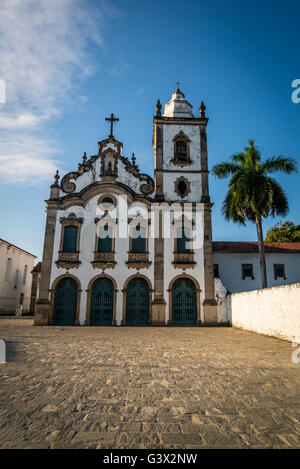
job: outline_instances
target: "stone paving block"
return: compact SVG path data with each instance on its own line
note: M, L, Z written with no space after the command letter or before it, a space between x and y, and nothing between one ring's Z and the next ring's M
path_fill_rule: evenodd
M21 320L0 319L1 334L7 345L7 363L0 367L0 448L169 448L300 448L300 393L299 388L300 366L291 361L291 345L287 342L231 328L161 328L57 327L33 327L33 320Z

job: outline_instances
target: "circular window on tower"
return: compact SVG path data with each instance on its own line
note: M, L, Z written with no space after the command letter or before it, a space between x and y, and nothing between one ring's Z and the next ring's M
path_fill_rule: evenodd
M182 176L176 180L175 183L175 192L182 198L186 197L191 191L190 190L190 182L184 177Z

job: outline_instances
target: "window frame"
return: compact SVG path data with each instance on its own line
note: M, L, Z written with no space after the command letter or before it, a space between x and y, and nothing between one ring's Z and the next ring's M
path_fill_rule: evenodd
M191 164L190 155L190 140L188 136L181 130L179 133L174 136L173 140L174 144L173 149L173 155L172 162L176 165L182 165L182 166ZM183 142L186 146L186 156L187 157L180 159L176 156L177 154L177 145L179 142Z
M242 278L243 280L248 278L253 279L254 279L253 267L253 263L243 263L241 264L242 270ZM251 274L249 275L245 275L244 270L245 268L249 268L250 265Z
M95 245L94 254L99 253L110 253L115 254L115 237L116 239L115 232L116 226L114 221L110 219L108 219L100 220L96 218L95 221ZM99 239L100 239L98 235L100 228L107 226L111 229L111 240L112 238L111 245L111 251L99 251L98 249L99 243Z
M277 264L273 264L274 280L281 279L281 278L285 280L287 278L286 275L285 268L285 264L279 264L275 263ZM279 266L281 267L283 271L283 275L278 275L277 273L277 269Z
M79 253L80 251L80 243L81 227L83 223L83 218L77 218L75 214L71 213L66 217L62 217L60 218L61 228L61 236L60 240L59 253L63 253L64 235L65 228L68 226L75 226L78 228L77 233L77 238L76 249L75 253Z
M149 253L149 226L148 221L147 221L143 219L133 223L133 222L130 223L130 227L129 246L129 253L134 253L138 254L139 253L144 254L142 253L147 254ZM133 231L138 226L139 226L145 230L145 250L143 251L133 251L133 240L137 238L132 237Z

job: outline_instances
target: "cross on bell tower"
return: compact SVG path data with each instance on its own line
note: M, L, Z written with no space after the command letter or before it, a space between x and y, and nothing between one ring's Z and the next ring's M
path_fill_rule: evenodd
M109 138L113 138L114 140L113 130L113 126L114 122L120 121L119 120L119 118L115 118L113 113L109 116L111 117L105 118L105 120L110 122L110 133Z

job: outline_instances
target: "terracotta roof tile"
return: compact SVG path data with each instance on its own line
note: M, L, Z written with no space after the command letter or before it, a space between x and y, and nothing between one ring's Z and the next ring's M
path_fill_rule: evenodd
M31 273L34 272L40 272L41 270L41 262L38 262L34 267Z
M258 253L258 242L239 242L221 241L213 242L213 252L241 253ZM300 253L300 242L268 242L264 243L265 249L265 253Z

